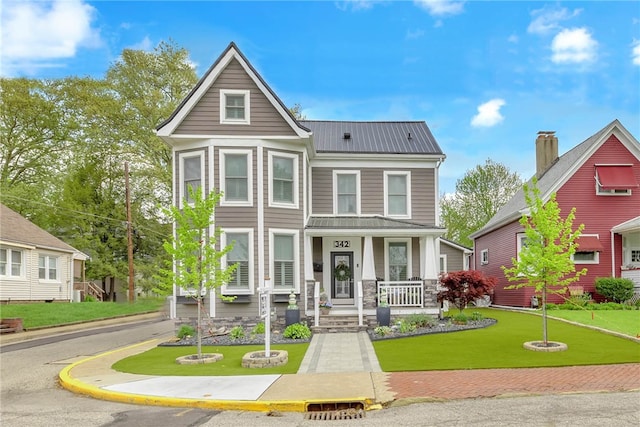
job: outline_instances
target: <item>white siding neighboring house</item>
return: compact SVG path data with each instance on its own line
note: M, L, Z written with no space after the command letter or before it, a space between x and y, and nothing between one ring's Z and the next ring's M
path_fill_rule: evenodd
M0 301L4 302L33 301L73 301L74 267L74 260L81 266L84 260L89 259L86 255L32 223L14 211L0 203Z

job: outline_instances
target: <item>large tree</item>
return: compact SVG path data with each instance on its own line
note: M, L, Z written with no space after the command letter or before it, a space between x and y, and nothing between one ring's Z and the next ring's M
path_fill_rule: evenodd
M519 289L523 287L531 287L542 296L543 324L543 344L548 346L546 306L547 292L565 293L568 285L587 273L586 269L576 271L572 256L576 250L576 240L585 226L581 223L574 232L573 225L576 209L572 208L563 220L554 192L546 203L542 199L537 185L537 181L534 177L531 185L524 184L524 193L529 212L521 217L520 223L524 228L526 239L522 248L517 257L512 259L512 267L501 266L509 282L516 282L506 289Z
M467 171L463 177L457 181L455 193L441 196L441 216L443 225L447 228L446 238L464 245L472 247L473 243L469 235L478 230L492 218L497 212L522 186L522 180L518 174L510 171L508 167L491 159L487 159L484 165L479 165L472 169Z

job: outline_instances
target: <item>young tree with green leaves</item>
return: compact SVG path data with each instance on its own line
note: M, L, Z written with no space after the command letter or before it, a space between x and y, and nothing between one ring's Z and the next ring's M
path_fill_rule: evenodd
M165 214L174 222L175 231L172 239L164 243L164 248L174 261L167 264L167 268L161 269L158 286L153 290L164 295L172 293L174 285L185 289L194 288L195 293L194 297L197 301L197 349L198 359L202 359L201 343L202 339L202 322L201 313L204 291L213 291L230 281L237 267L237 263L222 268L222 259L234 246L230 245L220 249L216 248L220 231L215 228L214 218L215 208L222 194L214 191L205 196L201 192L189 188L190 197L194 201L189 204L185 198L182 202L182 207L174 206L164 210ZM233 300L221 295L222 300Z
M541 199L540 191L537 187L537 181L534 177L531 186L524 184L524 190L525 200L528 207L529 213L524 213L519 223L524 227L526 240L517 258L512 258L512 267L501 266L509 282L518 282L505 289L519 289L523 287L533 287L536 293L540 293L542 298L543 322L543 345L548 346L546 303L548 292L564 293L568 285L587 273L587 269L576 271L572 256L576 250L576 240L584 228L584 224L580 224L574 232L573 225L576 209L572 208L564 220L561 216L561 211L556 200L556 194L552 194L546 203Z

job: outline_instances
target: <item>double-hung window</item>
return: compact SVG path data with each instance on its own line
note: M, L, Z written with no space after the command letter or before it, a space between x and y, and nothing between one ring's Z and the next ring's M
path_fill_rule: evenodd
M0 248L0 276L14 278L24 277L24 262L23 251L15 249L4 248Z
M190 189L194 192L201 191L204 179L204 157L202 153L182 153L179 155L180 175L180 192L179 196L181 204L184 199L189 203L193 203L193 197L191 196Z
M411 218L411 202L410 198L411 190L411 172L398 172L384 171L384 178L385 210L385 216L395 217L408 219Z
M250 91L246 90L232 90L222 89L220 92L220 122L224 124L250 124Z
M350 171L334 170L333 174L334 190L334 213L338 215L358 215L360 212L360 171Z
M286 230L270 230L270 241L271 245L270 250L272 261L272 283L274 291L289 291L292 289L299 291L297 259L299 251L298 232Z
M252 206L253 200L252 165L252 150L242 150L220 149L220 166L219 170L220 176L220 188L223 194L221 201L221 205Z
M389 281L406 281L411 275L411 239L385 239L385 262L387 270L387 276Z
M236 264L237 266L230 281L228 282L223 290L227 294L247 294L253 292L253 231L250 229L226 229L221 237L221 243L223 247L233 244L233 248L226 256L224 267Z
M298 208L298 156L294 154L269 152L268 162L269 172L269 200L270 206L279 207Z
M45 255L39 255L39 259L38 263L39 269L39 279L42 280L56 281L59 280L58 275L58 258L56 257Z

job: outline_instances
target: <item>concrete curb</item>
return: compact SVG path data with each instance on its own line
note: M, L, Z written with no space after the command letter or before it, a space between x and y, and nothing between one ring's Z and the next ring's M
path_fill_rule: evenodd
M309 405L325 403L329 401L333 403L352 402L361 402L366 410L381 409L381 405L368 398L362 397L331 399L279 400L257 400L253 401L245 400L233 400L197 399L173 397L152 396L107 390L87 383L73 376L71 370L87 363L102 358L114 355L115 353L131 351L139 347L149 346L160 339L153 339L93 356L73 363L61 370L59 374L59 382L62 387L74 393L83 395L98 399L131 404L155 406L195 408L203 409L249 411L258 412L280 411L285 412L306 412Z

